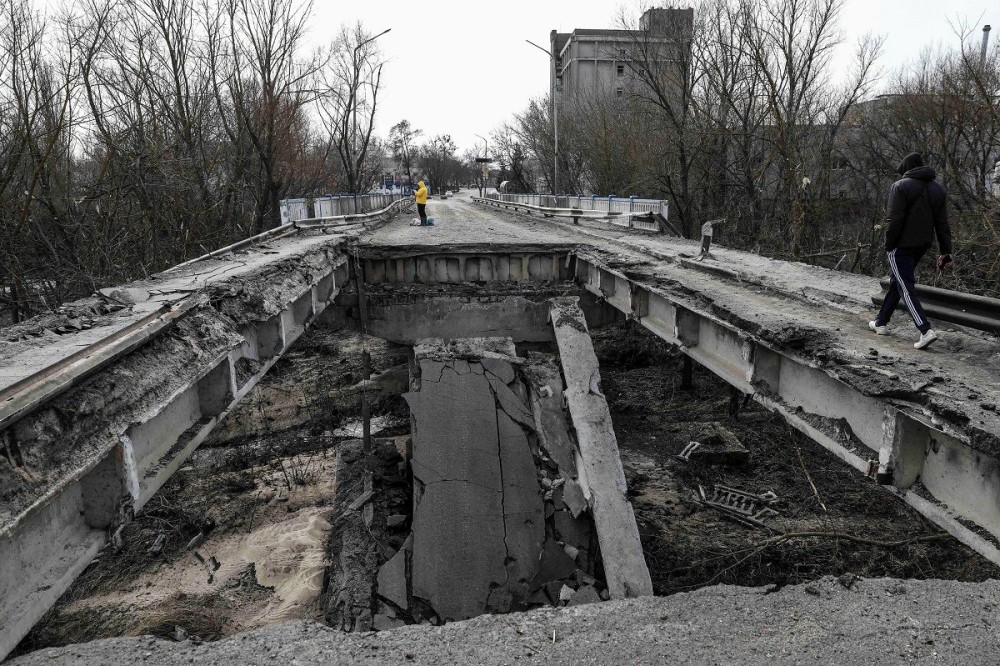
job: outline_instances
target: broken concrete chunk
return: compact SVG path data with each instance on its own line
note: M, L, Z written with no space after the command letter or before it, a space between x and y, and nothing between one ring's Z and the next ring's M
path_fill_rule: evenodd
M349 510L356 511L369 502L374 496L374 492L370 490L365 492L364 492L353 501L348 507Z
M405 547L399 550L391 559L380 567L377 577L377 591L380 596L405 611L408 607L406 568L406 559L409 554Z
M528 605L551 605L551 601L546 593L544 588L541 588L532 593L527 600Z
M563 500L575 519L590 507L580 485L575 479L568 479L565 485L563 495Z
M554 539L547 539L543 547L538 572L535 578L533 587L546 584L555 581L561 581L572 576L577 567L575 561L566 554L561 546Z
M574 518L570 511L556 511L553 516L555 530L559 539L578 548L585 548L589 546L590 540L590 524L586 517Z
M730 430L715 422L702 427L695 435L695 439L698 445L689 444L687 448L691 449L686 458L691 461L706 464L714 464L734 466L740 466L748 464L750 460L750 453Z
M563 584L560 589L559 596L559 600L564 603L569 602L573 597L575 592L572 588L567 585Z
M392 528L396 528L402 526L406 522L407 516L402 514L395 514L387 517L387 527Z
M551 499L555 510L558 511L566 510L568 508L563 500L563 488L557 488L553 490Z
M531 389L531 405L541 446L554 460L564 476L573 477L577 475L575 459L575 445L569 435L567 419L563 404L563 381L558 367L552 355L533 355L531 364L525 367L524 372L528 376Z
M583 586L574 594L568 604L568 606L575 606L592 603L597 603L602 600L599 592L593 586Z
M493 358L484 358L480 361L484 369L495 376L505 384L509 384L513 382L515 378L515 371L512 365L508 362Z
M489 376L489 383L495 395L500 408L511 418L527 428L534 430L535 426L534 417L521 398L516 395L506 384Z
M549 603L553 605L558 605L559 603L560 592L564 584L562 581L557 580L546 583L542 587L542 589L546 594L549 599Z
M392 618L385 614L376 614L372 620L372 628L377 631L384 631L400 627L405 626L405 622L403 620Z

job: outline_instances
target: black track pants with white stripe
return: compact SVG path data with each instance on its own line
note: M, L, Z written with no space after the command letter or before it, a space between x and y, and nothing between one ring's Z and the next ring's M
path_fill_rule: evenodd
M901 300L918 329L923 333L930 329L930 324L918 299L914 288L915 284L914 270L926 250L918 250L902 248L896 248L888 253L888 262L890 270L890 285L881 309L876 319L876 325L883 326L888 323L895 309Z

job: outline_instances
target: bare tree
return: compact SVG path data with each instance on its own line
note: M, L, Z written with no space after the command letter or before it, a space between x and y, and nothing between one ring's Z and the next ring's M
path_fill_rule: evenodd
M423 132L419 129L413 128L408 120L403 119L391 128L388 141L393 156L406 172L408 182L412 184L412 164L416 149L415 141Z
M334 45L332 65L326 72L323 102L319 108L328 132L333 138L346 180L347 191L358 194L369 190L372 182L363 180L362 175L373 170L366 163L367 153L372 140L384 62L375 42L376 36L367 31L360 22L352 27L343 27Z

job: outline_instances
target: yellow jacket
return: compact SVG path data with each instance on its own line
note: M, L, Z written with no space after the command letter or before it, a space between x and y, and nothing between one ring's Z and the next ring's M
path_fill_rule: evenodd
M426 204L428 197L428 191L424 181L418 181L418 189L414 192L415 200L417 204Z

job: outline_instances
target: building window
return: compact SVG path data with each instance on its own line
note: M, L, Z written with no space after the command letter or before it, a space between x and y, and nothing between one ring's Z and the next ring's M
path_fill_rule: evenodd
M621 49L620 52L620 56L623 60L624 59L627 57L627 53L626 49Z
M619 76L623 76L625 67L624 64L618 64L617 67L617 75Z
M624 89L620 87L616 89L616 96L621 97L625 96L624 95Z

